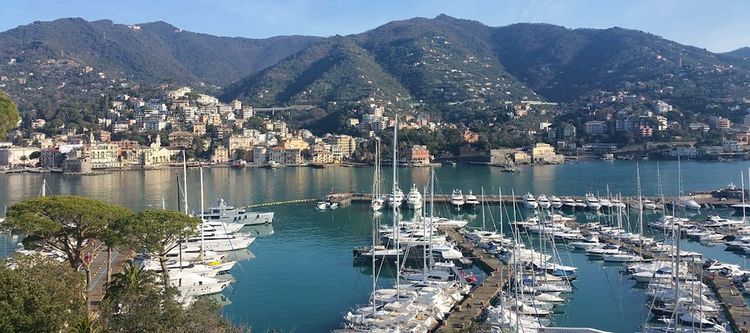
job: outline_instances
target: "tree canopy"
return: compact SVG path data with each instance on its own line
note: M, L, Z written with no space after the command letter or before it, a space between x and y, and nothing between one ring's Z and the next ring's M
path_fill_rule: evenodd
M17 255L10 266L7 261L0 261L0 331L9 333L20 332L66 332L66 326L71 325L86 315L86 302L83 292L85 288L85 280L83 275L73 270L66 265L41 255Z
M65 254L67 260L73 269L77 269L83 265L88 271L84 261L85 252L92 241L100 241L105 236L109 224L116 220L132 214L130 209L93 199L77 196L60 195L56 196L37 197L25 200L14 205L9 208L5 224L13 230L20 231L27 235L23 244L28 247L46 246L60 251Z
M166 254L176 245L179 240L186 238L195 234L196 228L199 224L200 220L175 211L157 210L142 211L119 220L112 225L113 229L123 237L123 241L132 248L158 257L161 263L163 272L165 286L168 286L169 281L168 272L166 268Z
M9 130L17 127L18 122L20 119L16 106L12 99L4 92L0 91L0 138L4 138Z

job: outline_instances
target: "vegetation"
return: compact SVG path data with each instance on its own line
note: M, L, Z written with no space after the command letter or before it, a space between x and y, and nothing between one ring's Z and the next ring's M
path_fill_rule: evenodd
M20 255L13 259L13 264L9 265L6 261L0 261L0 331L9 333L38 332L66 332L66 326L80 320L86 316L86 300L83 292L86 288L84 276L63 264L41 255L26 256Z
M0 138L4 138L9 130L16 127L20 118L15 104L10 97L4 92L0 91Z
M170 286L166 254L181 240L193 235L201 220L176 211L156 210L147 210L129 216L115 222L112 227L121 236L123 243L128 244L130 248L155 256L159 259L163 274L162 281L166 288Z
M132 213L129 209L119 206L108 204L98 200L77 196L68 195L39 197L25 200L10 207L7 214L6 225L10 228L21 232L27 235L23 242L25 246L33 248L44 246L52 248L64 253L69 264L74 269L84 269L87 274L87 286L90 279L88 275L90 260L86 259L92 255L89 251L96 246L96 242L101 242L108 230L108 226L114 221Z
M84 247L96 243L104 243L111 247L118 247L124 252L131 248L148 250L154 253L163 253L165 246L174 240L188 235L185 230L195 230L197 220L177 212L165 211L147 211L134 214L125 208L90 199L71 196L54 196L26 200L11 207L4 226L29 233L25 245L41 245L65 251L65 246L72 249L66 253L69 259L68 265L40 255L16 255L11 261L0 261L0 332L102 332L166 332L224 333L244 331L233 326L218 314L219 305L209 299L198 299L187 308L177 301L177 289L159 282L155 272L144 270L129 262L107 285L104 300L94 309L96 316L87 312L87 287L85 275L77 271L81 264L80 253L74 249L80 243Z

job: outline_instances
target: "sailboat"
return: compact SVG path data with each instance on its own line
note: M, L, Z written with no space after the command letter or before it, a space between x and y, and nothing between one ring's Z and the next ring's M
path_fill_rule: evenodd
M680 155L678 155L678 176L679 194L678 201L677 205L684 208L688 210L698 210L702 207L700 205L692 199L688 197L683 195L683 185L681 173L681 162Z

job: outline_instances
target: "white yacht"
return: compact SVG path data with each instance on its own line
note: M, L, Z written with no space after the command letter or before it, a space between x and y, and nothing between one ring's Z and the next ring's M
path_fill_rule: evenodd
M416 184L413 184L411 189L407 196L407 204L408 208L417 210L422 208L423 204L422 200L422 196L418 190L416 186Z
M563 200L562 202L563 208L574 210L577 208L577 204L573 198L569 197L568 197L564 199Z
M523 202L526 208L533 209L535 209L539 207L539 205L535 198L531 193L527 193L523 198Z
M547 197L545 196L547 195L540 195L537 199L537 201L539 208L545 209L549 209L551 207L551 203Z
M472 208L479 204L481 204L480 203L476 195L473 194L471 190L470 189L468 194L464 196L465 201L465 205L472 207Z
M602 209L609 210L613 208L614 207L612 203L609 199L605 198L601 198L603 199L599 199L600 206Z
M225 203L224 199L220 199L219 204L215 207L213 207L208 211L201 213L202 218L209 223L217 221L227 223L237 223L245 225L255 225L272 223L274 215L274 212L249 212L244 209L240 209L230 206Z
M247 248L255 239L255 237L244 235L230 235L222 233L204 233L204 235L189 238L184 242L189 246L200 246L202 242L204 250L218 252L225 252Z
M401 206L404 200L404 194L402 190L396 185L395 191L394 189L395 194L390 194L388 198L388 203L391 207L395 207L397 208Z
M556 209L560 209L562 208L564 204L562 200L554 195L549 198L550 203L552 208Z
M598 210L602 207L599 201L593 194L594 193L587 193L585 198L586 198L586 207L592 210Z
M459 208L465 204L464 197L461 191L462 190L453 190L451 197L451 203L455 208Z
M193 296L199 296L219 293L225 289L229 285L229 281L223 281L218 279L180 271L176 270L170 276L170 284L178 289L182 297Z
M382 209L383 208L385 204L385 200L381 197L377 197L373 199L371 203L371 207L373 211L378 211Z

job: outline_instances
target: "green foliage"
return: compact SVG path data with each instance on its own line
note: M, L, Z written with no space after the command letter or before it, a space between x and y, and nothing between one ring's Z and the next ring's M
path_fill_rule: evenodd
M18 111L15 104L10 97L4 92L0 91L0 138L4 138L9 130L16 127L20 118Z
M114 276L112 282L108 284L107 292L101 306L102 317L109 332L186 332L207 333L231 332L238 331L218 314L218 305L209 299L199 298L185 310L176 300L176 289L172 287L165 288L156 282L156 276L154 272L138 268L133 263L129 263L122 271Z
M83 292L85 288L85 280L83 275L73 270L68 266L41 255L26 256L18 255L13 258L13 268L9 268L7 261L0 261L0 331L10 333L41 332L76 332L69 327L86 317L86 302Z
M199 219L175 211L157 210L145 210L118 220L111 226L120 236L124 243L136 250L158 257L162 267L163 282L167 288L169 285L169 277L166 265L166 254L182 239L194 235L197 227L200 223Z
M123 207L106 203L98 200L77 196L60 195L54 196L39 197L25 200L14 205L9 208L5 225L13 230L19 231L27 235L23 243L28 246L47 246L62 251L71 266L77 269L83 264L84 249L89 245L104 235L110 223L131 214L131 210Z

